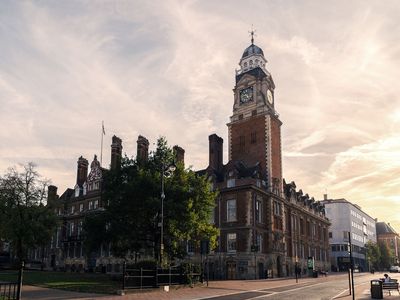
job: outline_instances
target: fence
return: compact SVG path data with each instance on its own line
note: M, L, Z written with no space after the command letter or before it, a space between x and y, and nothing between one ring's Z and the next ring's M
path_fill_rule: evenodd
M200 279L200 273L191 272L185 273L182 268L173 267L166 269L157 268L153 269L130 269L125 267L124 264L122 283L122 289L137 289L156 288L161 286L186 284L194 282L198 282Z
M17 299L17 291L18 283L16 282L0 282L0 299L3 300L13 300Z

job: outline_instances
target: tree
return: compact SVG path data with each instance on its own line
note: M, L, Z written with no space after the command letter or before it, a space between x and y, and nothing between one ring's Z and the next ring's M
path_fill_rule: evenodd
M15 168L9 168L7 172L0 179L0 236L9 242L16 257L21 261L26 259L28 250L45 246L51 237L57 224L57 218L51 208L47 207L45 202L48 181L43 179L37 172L33 163L29 163L26 165L22 166L22 170Z
M389 248L387 244L384 242L379 242L378 244L381 255L379 265L380 263L380 268L383 270L389 269L393 260L394 256L392 252Z
M85 246L87 253L94 251L102 244L110 244L114 256L125 257L130 253L146 250L158 257L160 244L160 227L159 227L161 207L161 176L163 176L162 168L172 162L174 155L164 138L159 138L156 151L150 154L148 161L137 161L126 157L122 159L121 167L110 171L105 176L103 184L104 190L104 199L106 199L105 211L101 214L87 218L84 227L86 234ZM170 259L181 258L186 255L186 241L191 240L198 245L202 239L210 240L211 247L215 246L218 233L218 229L210 223L211 216L217 194L211 190L208 180L189 169L184 169L183 165L178 163L174 172L165 177L164 224L164 237L165 251Z
M370 265L369 266L370 269L375 269L375 270L379 269L379 265L381 257L380 249L378 245L377 244L372 242L373 241L368 241L366 245L366 254Z

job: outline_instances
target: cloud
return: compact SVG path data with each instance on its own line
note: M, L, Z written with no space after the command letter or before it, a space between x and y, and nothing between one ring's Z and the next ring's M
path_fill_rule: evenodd
M276 86L276 106L283 122L282 130L285 178L295 181L300 188L317 198L328 189L328 193L358 203L374 217L395 219L393 210L373 209L378 202L383 207L397 207L398 165L395 159L398 148L400 89L396 79L400 77L400 32L396 31L400 6L396 1L387 1L384 6L378 1L341 1L329 4L312 1L286 2L235 1L230 3L210 1L120 1L107 2L4 2L0 15L0 118L5 125L0 130L0 170L21 162L34 161L39 164L40 171L62 190L75 184L76 159L81 155L89 159L100 152L101 120L105 121L106 131L103 166L109 164L111 137L114 133L123 139L124 153L135 155L137 134L146 135L152 144L161 135L166 136L171 145L180 144L186 151L186 161L196 169L205 168L208 162L208 135L215 132L227 141L227 123L232 112L235 69L243 51L249 44L248 29L254 24L257 34L255 43L263 49ZM225 163L227 159L227 145L225 141Z

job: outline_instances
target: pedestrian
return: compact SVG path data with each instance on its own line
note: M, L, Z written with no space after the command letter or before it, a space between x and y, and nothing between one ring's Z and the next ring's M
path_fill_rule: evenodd
M386 283L387 283L391 281L391 278L387 275L389 274L384 274L384 278L385 276L384 281Z

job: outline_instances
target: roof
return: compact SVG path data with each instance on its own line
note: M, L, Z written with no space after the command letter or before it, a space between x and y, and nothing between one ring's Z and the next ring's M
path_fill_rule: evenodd
M253 44L252 44L244 50L242 57L243 58L250 56L254 54L259 54L264 56L263 50L259 47Z
M397 232L389 225L391 224L387 224L384 222L377 222L376 225L376 229L377 235L386 234L396 234L397 236Z
M267 77L267 75L260 67L256 67L256 68L251 69L248 71L241 73L237 75L236 76L236 83L238 83L241 78L246 74L246 75L249 74L261 79L262 78Z

